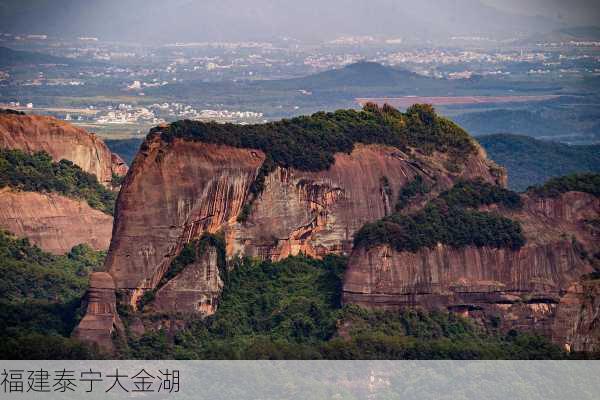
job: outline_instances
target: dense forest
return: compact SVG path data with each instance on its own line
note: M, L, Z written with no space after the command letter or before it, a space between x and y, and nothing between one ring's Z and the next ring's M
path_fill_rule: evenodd
M95 351L68 337L83 314L82 299L87 288L89 273L100 269L106 253L94 251L85 245L77 245L65 256L55 256L44 252L24 239L17 238L4 231L0 231L0 299L0 359L79 359L99 356Z
M42 152L30 154L17 150L0 149L0 188L7 186L18 190L40 192L44 193L56 192L69 197L85 201L92 207L112 215L116 198L116 193L112 192L99 183L95 175L87 173L70 161L64 159L58 162L54 162L49 154Z
M340 152L350 153L355 143L378 143L405 149L410 146L428 152L435 151L448 151L457 157L475 150L475 146L468 134L452 122L437 115L432 107L427 105L415 105L403 113L387 105L381 108L373 104L367 104L362 111L348 110L340 110L328 113L324 112L264 124L248 125L220 124L186 120L172 123L168 128L155 128L149 135L158 134L167 142L177 138L229 145L235 147L259 149L265 152L274 165L312 171L326 170L334 161L334 154Z
M589 193L595 196L600 196L600 174L588 173L579 173L551 179L543 185L531 187L529 191L541 197L556 197L565 192L574 191Z
M302 256L288 258L280 262L264 262L248 259L237 259L230 263L217 314L205 319L180 315L171 317L187 320L185 329L176 331L158 330L138 337L129 332L128 325L135 316L151 321L167 317L149 312L135 313L121 305L119 311L126 328L126 336L117 338L118 357L148 359L429 359L563 358L568 356L543 337L511 331L507 335L446 312L428 312L418 309L397 313L365 310L341 305L342 278L347 259L331 255L320 261ZM0 264L5 266L0 308L0 359L74 359L101 358L107 356L68 337L82 316L85 304L82 300L89 272L100 269L103 254L78 245L66 256L51 256L23 240L2 232L0 236ZM214 240L207 240L206 245L215 245Z
M389 244L398 251L416 251L424 247L433 247L439 242L459 248L471 245L480 246L502 247L516 249L524 245L525 239L520 224L496 213L476 211L476 208L483 205L498 204L504 207L514 209L522 206L519 195L496 185L492 185L481 181L460 181L451 189L441 194L434 200L428 203L421 211L408 215L397 212L378 221L366 224L355 235L355 246L369 247L381 244ZM400 192L397 209L401 210L409 200L409 195L419 191L413 190L408 194L403 188ZM420 178L405 187L421 187Z
M427 312L417 309L400 312L371 311L341 305L342 277L347 259L330 255L321 261L301 256L275 262L240 259L234 260L222 271L225 285L217 313L204 320L189 316L173 316L187 320L185 329L177 331L161 330L147 333L140 337L133 335L127 327L135 316L152 321L167 317L148 311L134 313L122 305L119 310L126 327L126 336L118 339L118 357L152 359L387 359L490 359L567 358L566 354L542 337L513 331L502 333L494 328L493 320L485 327L450 313L442 312ZM0 358L95 358L103 356L96 351L68 338L84 311L81 301L88 273L99 268L103 255L78 245L68 255L56 257L45 253L25 241L3 233L0 242L0 264L5 266L2 298ZM439 197L452 207L499 203L506 207L519 207L520 203L511 192L479 182L471 183L464 182ZM190 246L175 260L168 273L173 276L195 259L208 246L216 246L222 254L222 238L210 236ZM30 283L37 280L36 290L32 292ZM481 194L473 197L469 192Z
M341 304L342 277L347 260L337 256L329 256L320 261L301 256L277 262L237 259L226 265L221 256L219 264L225 285L217 313L206 319L179 315L170 317L187 320L185 328L177 331L161 330L149 332L138 338L127 327L137 317L151 321L169 317L153 313L151 308L136 313L121 304L119 311L126 327L126 335L117 339L119 358L234 359L491 359L572 358L542 337L512 331L502 334L491 320L485 327L447 312L428 312L418 309L401 312L369 311ZM66 256L51 256L27 242L3 232L0 236L0 263L3 267L0 342L0 358L99 358L102 354L68 337L84 312L82 298L89 272L98 269L104 255L78 245ZM459 182L455 187L439 196L431 207L464 210L493 202L509 208L520 208L520 198L512 192L483 182ZM222 237L210 235L190 245L176 258L167 274L173 277L193 261L209 246L216 246L222 256L223 245ZM566 179L569 188L581 188L580 180Z
M191 319L185 329L175 332L164 330L147 333L140 338L129 334L121 345L121 357L149 359L162 358L191 359L483 359L513 358L526 359L549 358L558 359L567 357L560 349L541 337L512 331L504 335L492 328L485 328L453 314L442 312L428 312L418 309L398 313L379 311L369 311L352 306L342 307L341 300L342 276L347 260L333 255L317 260L301 256L288 258L280 262L237 260L227 279L217 313L205 320ZM141 316L152 321L165 316L146 313ZM126 311L121 313L126 325L131 317Z

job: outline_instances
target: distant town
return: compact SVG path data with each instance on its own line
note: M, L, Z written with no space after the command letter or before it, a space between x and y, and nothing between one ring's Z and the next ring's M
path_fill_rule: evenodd
M45 33L22 35L0 32L0 48L6 53L0 63L0 106L55 116L104 134L141 135L151 126L180 119L187 119L242 124L253 124L317 111L361 106L357 98L413 96L419 97L460 96L578 95L583 88L579 82L600 77L600 40L591 35L578 38L558 33L531 37L498 38L479 36L454 36L438 43L413 37L364 35L360 36L343 36L318 43L306 43L285 36L268 41L212 42L182 42L152 46L108 41L89 35L67 38L55 37ZM433 89L422 83L395 89L393 85L352 87L341 80L338 87L328 87L327 77L317 77L313 84L295 85L297 81L316 74L337 70L366 61L446 83L445 87ZM450 101L444 111L453 115L465 110L457 107L457 102ZM580 126L594 135L597 130L590 121ZM557 112L572 116L574 108L562 106ZM557 100L548 100L545 105L556 104ZM536 112L554 114L535 107Z

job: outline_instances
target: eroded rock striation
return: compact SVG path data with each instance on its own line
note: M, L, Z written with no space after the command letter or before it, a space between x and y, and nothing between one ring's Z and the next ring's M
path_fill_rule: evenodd
M81 341L97 345L105 351L111 353L115 350L113 341L113 337L118 333L123 334L124 327L117 313L116 304L115 285L111 275L105 272L95 272L90 275L90 282L87 294L87 308L85 316L74 331L73 336Z
M0 112L0 148L17 149L32 153L41 151L45 151L56 161L63 159L70 160L86 172L96 175L99 181L105 185L110 187L113 174L124 177L128 168L124 161L116 154L112 153L100 138L82 129L52 117L35 115L26 115L15 113Z
M215 314L223 285L218 264L219 260L218 249L213 246L208 246L198 254L197 259L187 266L177 275L158 290L151 306L152 311L162 313L198 314L204 316Z
M589 317L576 325L565 321L559 334L555 316L570 287L594 269L588 255L597 250L597 234L586 226L600 214L599 198L589 193L571 191L552 198L529 193L521 196L522 207L510 208L495 204L482 205L478 211L499 215L488 224L514 222L525 239L524 245L509 247L435 245L412 251L399 251L387 244L354 247L356 234L364 225L398 213L406 216L419 211L458 182L475 180L496 187L506 187L505 171L487 159L483 150L447 123L420 109L399 117L396 110L323 114L259 126L241 127L185 121L153 129L148 136L125 179L116 206L113 234L105 266L122 298L130 306L165 314L186 314L209 315L215 312L222 287L217 249L208 246L197 259L171 277L174 261L188 245L208 235L223 237L225 258L246 256L275 261L301 252L318 258L331 253L351 256L344 283L344 302L370 307L393 309L409 306L445 309L481 319L498 318L504 329L534 329L565 344L581 332L591 332ZM398 193L418 178L427 186L397 211ZM329 132L346 145L323 151L310 143L326 143ZM288 138L303 134L303 129L313 129L303 141ZM419 134L405 134L408 125ZM355 127L352 135L346 132L347 125ZM311 167L302 169L302 161Z
M480 152L473 152L464 159L460 170L451 172L446 167L448 155L440 153L426 155L415 149L409 154L390 146L356 144L351 154L337 153L333 164L328 170L313 172L278 166L264 178L264 188L254 201L248 218L240 223L239 217L250 196L250 190L265 159L263 151L181 139L166 142L158 135L151 135L136 158L122 188L116 207L114 230L106 266L115 280L117 288L128 290L133 306L144 291L154 289L175 257L185 244L205 233L221 232L225 237L227 257L248 256L277 260L302 252L317 257L330 253L349 254L352 248L353 234L365 223L382 217L392 212L393 202L389 193L395 193L418 174L426 176L440 190L450 187L456 179L478 177L493 183L502 183L505 178L502 172Z
M16 191L9 188L2 188L0 192L0 227L20 237L27 237L31 243L36 245L45 251L55 254L64 254L70 251L73 246L84 243L97 250L107 250L109 245L112 229L113 220L111 216L89 206L87 202L73 199L53 193L45 193Z
M600 215L600 199L592 194L579 192L567 192L555 198L545 198L530 194L522 195L523 207L519 210L509 210L494 206L486 208L520 222L527 241L525 245L518 249L468 246L461 248L440 244L432 248L422 248L415 252L397 251L387 244L372 246L358 246L351 255L344 281L344 302L371 308L397 309L409 306L421 306L431 309L445 309L480 319L498 318L503 329L519 329L539 332L574 350L589 350L582 342L598 340L597 331L595 339L575 337L592 333L590 318L583 315L580 309L590 310L597 306L592 302L585 307L579 279L594 270L588 255L600 250L595 232L587 228L588 221L597 220Z
M568 289L566 294L562 297L558 305L552 329L552 340L563 345L567 351L594 352L600 352L600 282L596 279L573 283Z

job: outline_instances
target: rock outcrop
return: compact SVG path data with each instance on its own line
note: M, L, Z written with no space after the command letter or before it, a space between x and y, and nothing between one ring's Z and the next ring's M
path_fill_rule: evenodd
M0 190L0 228L5 229L18 236L29 238L32 243L51 253L60 254L70 251L73 246L84 243L98 250L106 250L110 243L113 217L90 207L86 201L74 199L54 193L21 192L6 187ZM110 188L113 174L123 176L127 173L128 168L118 155L111 153L107 146L96 136L67 123L51 117L31 115L8 111L0 111L0 148L16 149L31 153L45 150L56 161L63 159L71 161L87 172L95 175L101 183Z
M113 217L91 207L85 201L72 199L55 193L43 193L15 191L8 188L0 189L0 227L20 237L26 237L34 244L46 251L55 254L63 254L71 250L73 246L84 243L97 250L106 250L109 246L112 229Z
M578 192L567 192L556 198L540 198L533 195L523 195L524 207L521 211L494 210L521 223L528 243L519 250L478 247L455 248L440 244L434 248L423 248L416 252L397 252L388 245L380 245L369 248L359 247L353 251L344 280L344 302L371 308L395 309L417 305L432 309L446 309L477 318L494 317L500 318L503 329L517 329L532 330L554 338L576 336L576 332L589 331L589 320L576 313L563 313L565 318L582 318L581 323L567 322L555 324L557 309L575 303L575 307L584 307L580 298L576 296L579 278L594 271L587 255L599 251L598 239L586 226L586 221L597 219L600 215L600 199L590 194ZM554 325L570 327L570 333L556 333ZM585 347L574 345L577 349Z
M18 149L28 152L46 151L56 161L63 159L69 160L87 172L96 175L99 181L107 186L111 185L112 175L125 176L128 168L124 161L117 155L112 153L100 138L95 135L61 120L52 117L35 115L25 115L2 112L0 116L0 148Z
M124 327L118 315L116 305L115 284L110 274L103 272L95 272L90 275L90 282L87 297L87 309L84 317L74 331L73 336L81 341L97 345L106 352L113 353L114 349L113 336L119 333L124 334Z
M208 316L215 313L223 286L223 282L220 276L218 264L218 250L214 247L210 246L200 255L198 260L187 266L176 276L159 289L151 306L153 312L166 313L197 314L204 316Z
M568 289L566 294L562 297L558 306L552 329L552 337L553 341L562 345L567 351L588 352L600 352L600 281L596 280L584 280L582 281L573 283Z
M357 144L351 154L337 153L335 163L326 171L310 172L278 167L266 177L263 191L254 201L250 215L245 222L238 222L238 218L249 197L249 191L265 158L264 152L180 139L167 143L158 135L149 137L136 158L122 188L116 208L114 231L106 266L115 280L117 288L128 291L133 306L144 291L155 288L173 259L185 244L203 234L221 231L226 239L228 257L239 255L278 260L301 252L318 257L328 253L350 254L354 233L364 224L389 214L394 204L388 193L395 193L418 174L430 179L438 190L448 189L456 179L479 177L489 182L503 183L505 178L500 169L486 159L483 153L468 155L459 171L451 172L446 168L447 154L424 155L415 149L409 155L393 147Z
M486 206L484 211L493 211L521 224L527 243L518 250L486 247L454 248L443 244L413 252L398 252L386 245L353 248L354 235L364 225L392 214L399 191L420 176L427 186L402 212L414 212L460 180L478 180L500 186L507 185L504 171L486 158L485 153L477 145L464 151L465 143L440 149L426 144L423 148L357 143L347 152L331 153L334 161L327 169L305 171L280 161L272 168L265 168L273 159L273 154L256 149L217 144L205 139L214 133L219 144L228 133L227 127L183 121L179 125L154 129L143 144L125 179L117 202L113 234L105 266L124 302L136 309L140 305L161 315L190 313L209 315L215 312L222 286L216 252L211 248L175 275L169 275L174 260L190 242L215 233L225 238L225 257L247 256L274 261L302 253L317 257L332 253L351 256L344 283L344 302L370 307L393 309L415 305L458 312L480 319L498 318L502 329L529 329L574 342L577 335L593 329L593 316L575 324L568 321L560 324L563 333L558 333L556 314L570 287L593 268L588 255L598 251L598 236L585 225L600 215L600 200L593 195L577 192L565 193L556 198L542 198L532 194L522 195L523 207L517 210ZM313 147L311 157L328 157L327 152L317 153ZM263 140L251 127L254 144ZM285 129L285 121L268 129ZM590 303L578 298L580 309ZM295 146L277 148L284 153ZM185 132L191 125L196 132ZM286 140L284 134L276 140Z
M155 288L173 259L188 242L199 237L205 232L213 233L231 224L235 224L250 187L264 159L264 154L256 151L195 142L176 141L169 146L156 137L143 146L123 184L115 211L116 218L106 266L119 289L127 289L140 294L143 290Z

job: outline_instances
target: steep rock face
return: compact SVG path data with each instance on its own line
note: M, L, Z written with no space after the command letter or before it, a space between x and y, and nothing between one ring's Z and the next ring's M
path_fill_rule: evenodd
M96 175L99 181L107 186L111 183L113 173L120 176L124 176L128 170L125 163L118 155L111 153L103 141L94 135L63 121L48 116L26 115L0 113L0 148L18 149L28 152L46 151L56 161L63 159L69 160L87 172Z
M119 155L115 153L111 153L111 181L112 179L112 174L114 174L118 176L123 177L127 174L129 168L125 162Z
M474 316L499 316L505 329L530 329L551 336L557 307L567 289L583 275L594 271L584 252L598 252L598 240L590 230L586 229L586 221L599 218L600 212L600 199L587 193L571 192L552 199L524 196L524 207L521 211L494 210L521 222L528 243L519 250L469 247L459 249L440 244L432 249L424 248L416 252L397 252L386 245L354 249L344 280L344 302L370 307L392 309L417 305L438 309L443 308Z
M186 243L201 236L203 232L216 232L229 224L234 224L247 196L250 187L264 159L264 154L256 151L195 142L176 141L171 144L164 143L157 137L141 148L123 185L117 203L114 229L106 266L115 280L118 289L130 289L134 300L143 290L156 287L172 260Z
M20 237L27 237L34 244L46 251L55 254L63 254L71 250L74 245L85 243L97 250L105 250L109 247L113 220L112 216L92 208L84 201L76 200L52 193L48 194L29 192L14 191L8 188L0 189L0 227Z
M326 171L310 172L278 167L266 177L264 189L254 202L248 220L242 223L236 221L249 196L249 190L265 157L261 151L176 139L169 143L162 142L159 136L153 136L145 143L125 181L117 203L114 231L106 266L115 279L117 288L128 290L133 305L144 290L155 288L172 260L185 244L207 232L211 233L222 231L226 239L228 258L237 255L256 256L266 259L278 260L301 252L317 256L329 253L349 254L354 233L365 223L389 215L394 205L393 194L419 174L435 183L436 190L447 189L458 177L469 178L480 177L488 182L505 183L504 174L482 154L472 154L465 159L463 167L457 172L447 171L447 154L424 155L415 150L411 156L395 148L378 145L357 145L351 154L336 154L334 164ZM385 176L388 188L381 182Z
M416 175L421 175L430 180L437 190L448 189L459 176L466 179L479 177L491 182L502 182L504 175L494 176L494 166L481 155L467 157L463 170L455 174L445 168L446 156L438 153L429 157L415 152L410 156L395 148L385 146L356 144L352 154L335 154L335 163L326 171L310 172L278 168L266 178L264 191L254 204L253 212L247 222L226 227L229 256L237 254L259 257L263 259L279 260L301 252L318 257L329 253L350 254L354 233L365 224L391 214L395 205L395 195L401 187L414 179Z
M152 304L152 310L158 312L171 312L188 314L193 313L208 316L213 314L216 310L220 293L223 287L223 283L219 274L217 249L213 247L209 247L200 257L197 261L185 267L183 271L159 289Z
M566 235L570 238L573 237L587 247L594 248L598 247L598 234L586 222L599 218L600 212L600 199L590 194L579 192L567 192L557 197L546 198L528 194L523 195L524 206L522 211L503 213L508 217L521 222L529 243L546 243L554 241Z
M73 336L81 341L96 344L102 349L110 353L114 352L113 335L116 332L124 333L124 328L118 315L116 307L115 284L110 274L103 272L95 272L90 275L90 283L87 295L87 309L84 317L74 331Z
M566 294L562 297L558 307L552 331L552 337L553 341L563 346L567 351L588 352L600 352L600 281L596 280L592 281L585 281L573 283L569 288Z

